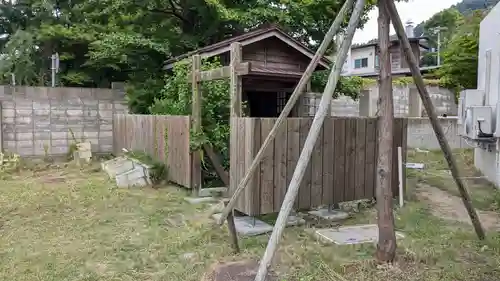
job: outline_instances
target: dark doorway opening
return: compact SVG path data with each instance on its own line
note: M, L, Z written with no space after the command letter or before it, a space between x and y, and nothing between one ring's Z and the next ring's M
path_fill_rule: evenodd
M250 117L265 117L269 118L278 117L284 108L290 97L291 93L287 92L255 91L246 91L247 97ZM291 114L287 117L291 117L292 113Z

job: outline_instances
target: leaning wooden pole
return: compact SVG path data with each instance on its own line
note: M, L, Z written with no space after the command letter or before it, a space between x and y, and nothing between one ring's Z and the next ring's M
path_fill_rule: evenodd
M332 41L335 35L339 30L348 10L352 7L354 0L347 0L336 17L330 28L311 61L303 74L294 91L285 106L266 139L257 153L252 163L234 192L228 204L224 209L218 222L219 225L223 224L226 217L233 209L239 196L243 190L248 184L251 178L255 172L264 155L264 152L273 141L279 129L292 110L298 99L306 87L312 75L318 64L323 57L328 47Z
M293 207L299 188L307 167L310 161L311 155L329 109L332 97L334 93L338 80L355 32L363 12L366 0L357 0L347 28L347 34L335 59L335 63L328 78L328 81L323 93L318 109L305 142L284 199L276 222L265 252L261 260L255 281L265 281L271 263L278 246L290 212Z
M376 255L377 260L381 262L390 262L394 260L396 249L396 240L392 202L393 198L392 193L392 174L396 171L393 171L392 166L394 123L394 112L391 69L391 64L389 55L390 39L389 33L390 29L390 19L384 4L389 0L378 0L378 7L379 14L378 19L378 34L379 56L380 73L379 74L379 106L377 116L378 145L376 190L378 230L379 234Z
M485 239L485 233L476 211L471 202L471 199L466 187L460 176L460 173L457 164L447 140L446 139L443 130L438 121L436 113L428 92L426 88L415 57L413 53L402 23L393 0L388 0L386 3L386 7L395 30L401 43L413 77L424 106L428 115L437 139L443 152L449 168L458 188L463 202L470 217L476 233L480 240Z

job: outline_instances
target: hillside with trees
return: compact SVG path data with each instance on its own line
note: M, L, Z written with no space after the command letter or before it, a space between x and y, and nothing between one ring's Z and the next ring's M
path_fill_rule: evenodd
M416 36L425 36L429 38L429 46L437 50L437 45L438 37L437 28L441 29L440 35L441 45L440 43L441 66L435 73L447 87L455 89L457 92L462 89L472 89L477 87L477 66L479 38L479 26L481 21L490 9L500 1L498 0L464 0L455 5L436 14L424 22L420 23L415 29ZM427 66L437 65L437 52L428 52L423 54L422 61L422 65ZM466 69L469 71L462 71Z

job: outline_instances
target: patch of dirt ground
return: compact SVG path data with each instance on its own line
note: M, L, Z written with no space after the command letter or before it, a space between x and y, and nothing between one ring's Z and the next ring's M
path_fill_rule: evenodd
M446 220L452 220L469 224L472 224L466 209L460 197L458 197L440 189L420 182L416 190L418 199L426 201L432 207L431 212L436 216ZM476 209L481 222L484 228L491 230L500 230L500 214L493 212L483 211Z

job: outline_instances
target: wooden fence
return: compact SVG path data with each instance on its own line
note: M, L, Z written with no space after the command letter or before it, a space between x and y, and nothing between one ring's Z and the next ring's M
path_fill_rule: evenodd
M164 161L168 167L169 171L169 180L184 187L191 188L191 168L190 139L190 116L184 116L143 115L119 114L115 114L113 120L113 137L114 141L113 145L114 153L117 155L122 153L122 147L131 150L141 150L158 159Z
M309 209L323 205L375 197L377 141L377 127L375 118L343 118L327 117L318 139L295 202L295 209ZM256 215L279 212L284 197L312 122L312 118L288 118L278 133L274 142L265 152L265 156L254 176L238 201L236 209L248 215ZM253 159L276 121L276 118L232 118L231 127L230 192L234 190L251 164ZM397 146L402 147L404 162L406 158L406 149L407 119L396 118L395 123L392 187L395 196L398 192Z

